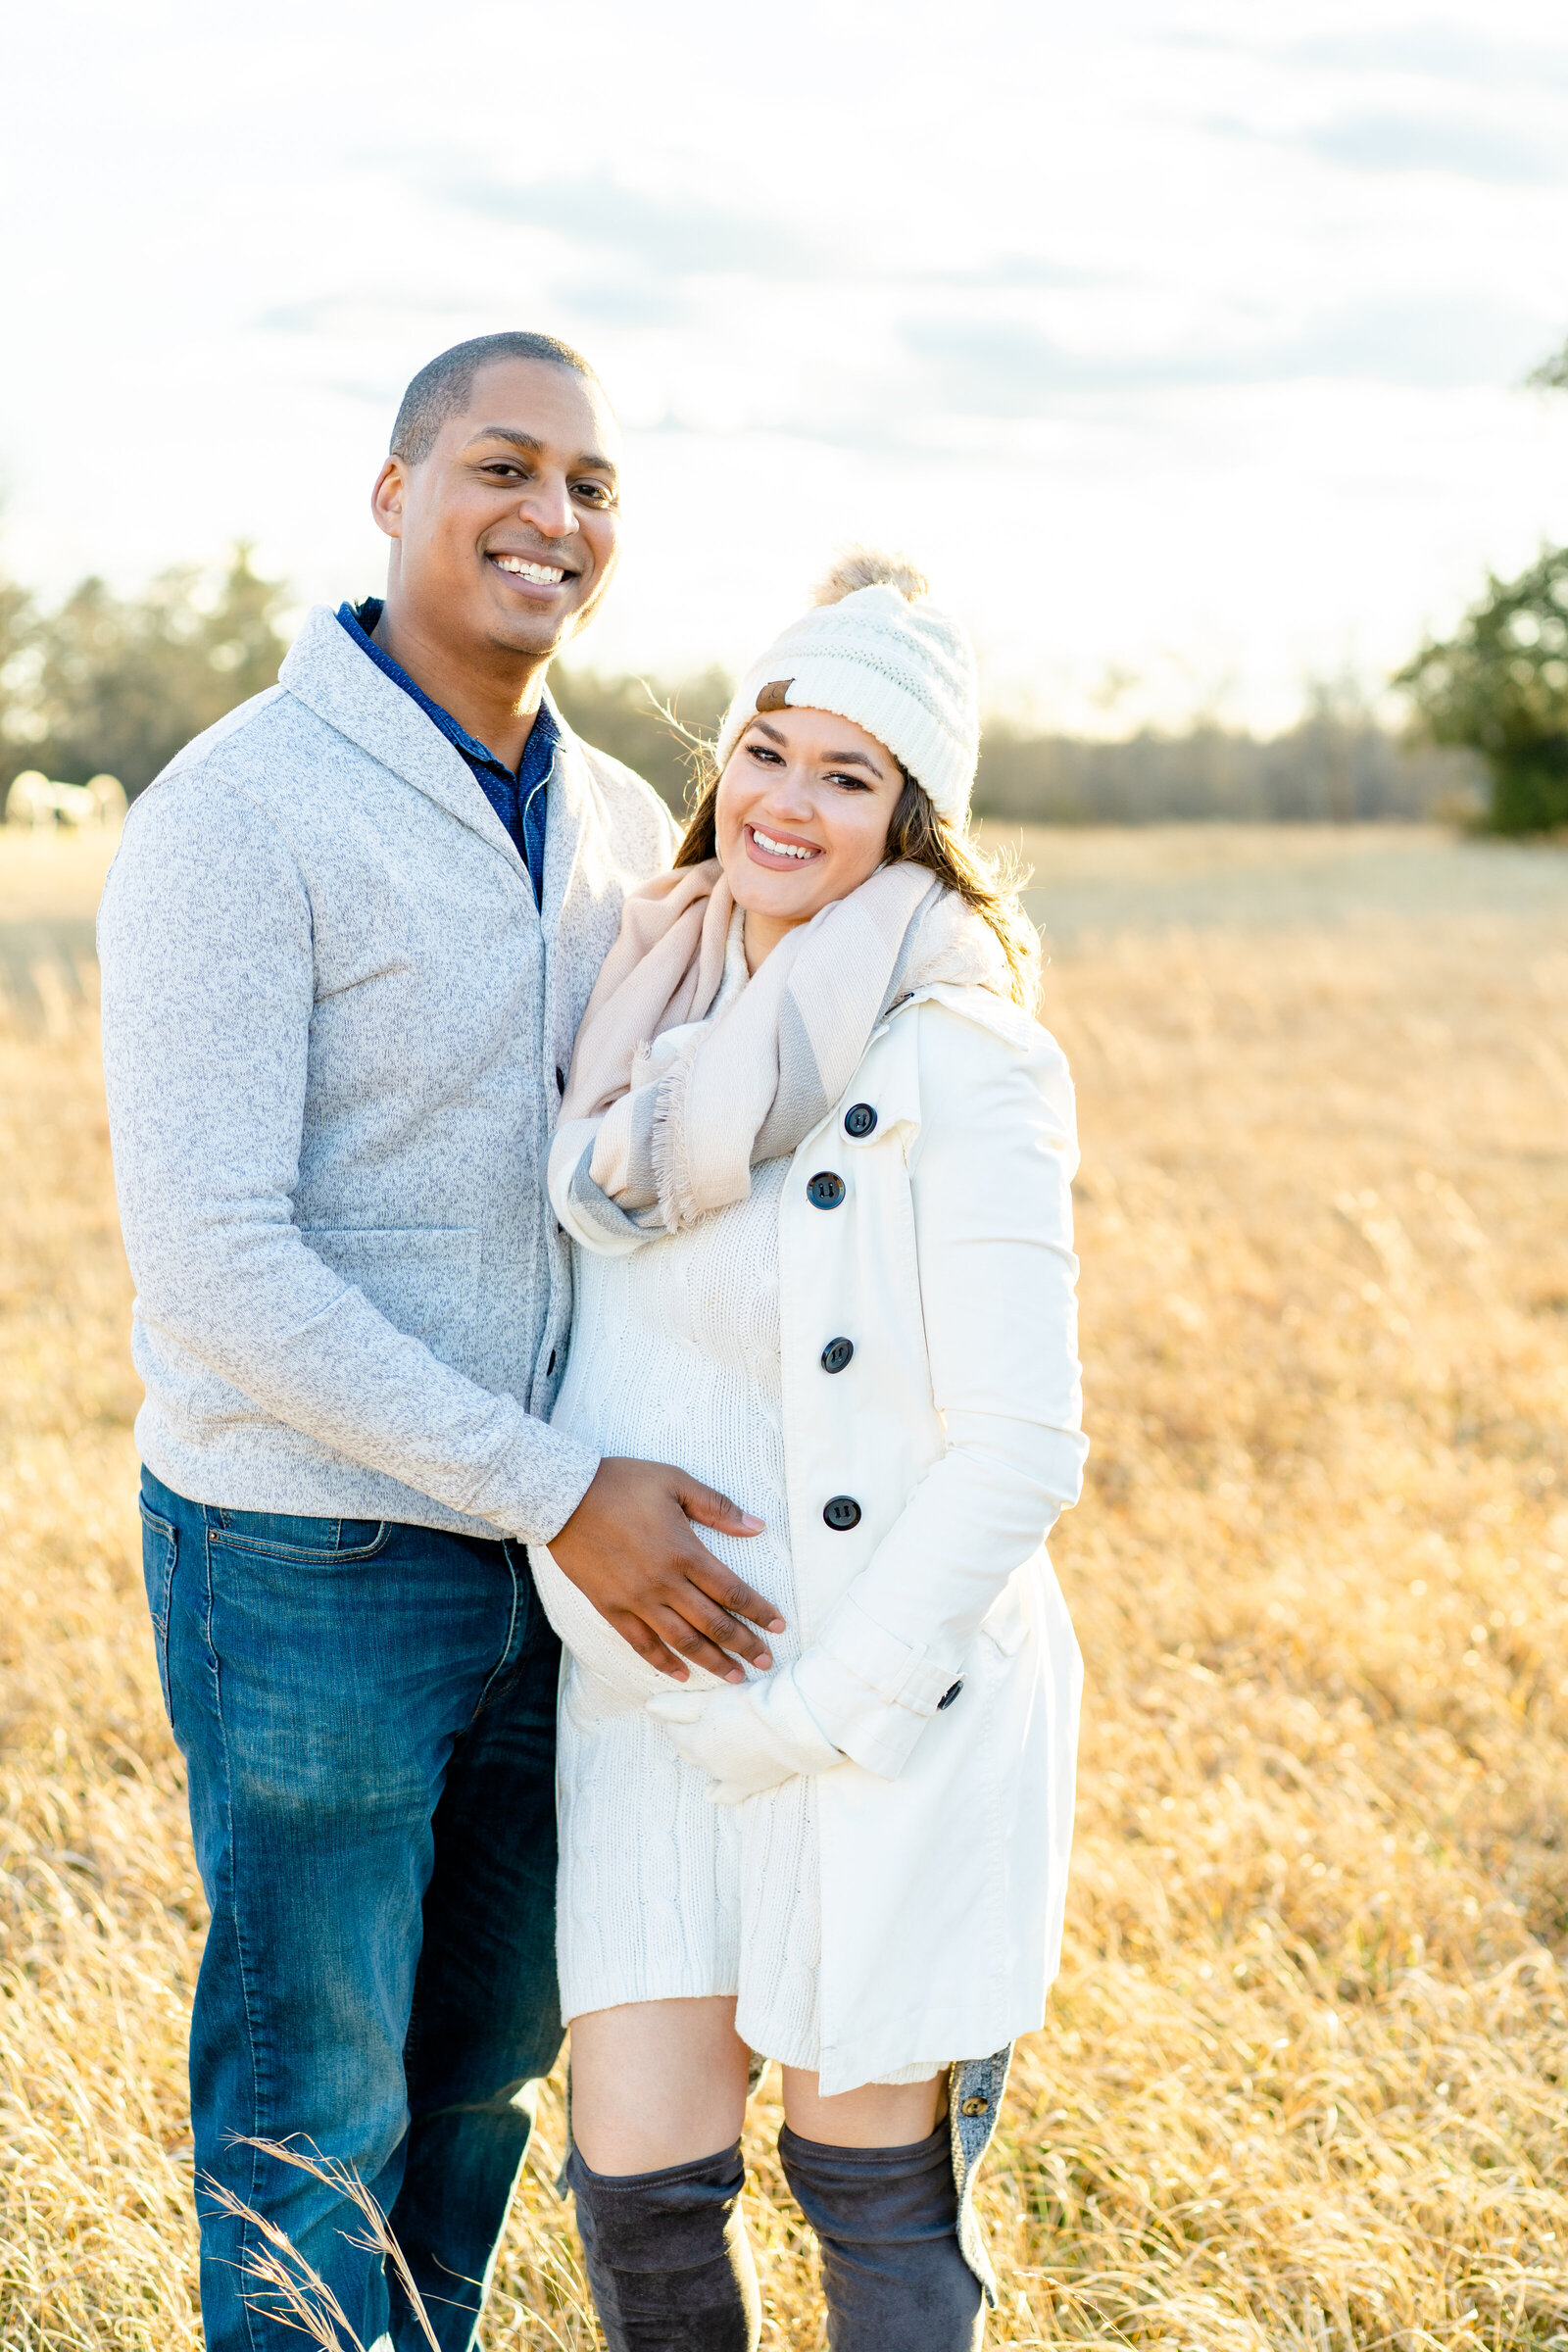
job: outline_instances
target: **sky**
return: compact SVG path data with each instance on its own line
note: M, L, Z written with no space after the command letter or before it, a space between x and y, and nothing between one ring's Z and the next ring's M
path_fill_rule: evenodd
M573 660L662 677L747 661L796 610L836 547L858 538L908 550L976 634L988 701L1047 723L1112 733L1209 714L1265 729L1289 723L1311 682L1348 674L1376 693L1427 631L1450 628L1492 568L1507 574L1568 531L1568 397L1524 388L1526 372L1568 337L1568 14L1557 0L1464 0L1441 10L1388 0L797 0L788 11L716 0L276 0L244 12L176 0L0 0L6 118L0 148L0 564L49 594L92 569L129 590L172 563L213 561L241 536L304 606L377 589L385 560L367 503L401 389L423 360L466 335L517 325L562 333L594 361L627 430L626 551L614 591Z

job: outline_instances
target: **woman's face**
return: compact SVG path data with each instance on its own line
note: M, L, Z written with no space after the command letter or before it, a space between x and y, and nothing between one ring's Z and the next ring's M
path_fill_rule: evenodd
M747 947L754 962L784 934L865 882L885 857L889 826L905 786L900 767L883 746L856 724L816 710L787 708L753 717L722 771L715 801L715 847L735 900L747 912Z

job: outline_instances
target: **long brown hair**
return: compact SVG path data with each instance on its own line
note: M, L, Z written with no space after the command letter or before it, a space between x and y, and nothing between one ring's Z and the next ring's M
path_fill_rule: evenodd
M905 786L890 821L884 863L906 861L922 865L985 921L998 940L1007 963L1014 1001L1028 1013L1035 1012L1040 985L1040 942L1017 894L1028 877L1011 852L988 853L965 832L956 831L937 810L923 787L899 763ZM715 807L720 778L710 744L692 738L692 804L685 832L674 860L676 868L691 867L716 856Z

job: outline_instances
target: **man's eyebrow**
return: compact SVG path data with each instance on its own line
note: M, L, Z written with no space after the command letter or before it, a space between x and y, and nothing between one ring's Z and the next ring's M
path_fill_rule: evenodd
M874 760L863 755L852 751L825 757L818 764L831 767L859 766L880 778L882 771ZM760 715L751 720L752 727L768 738L775 745L787 747L787 737Z
M531 455L542 455L546 445L536 437L518 428L500 424L492 424L478 428L470 438L467 447L485 439L498 439ZM617 470L612 461L600 453L590 451L579 454L569 471L597 471L617 479Z
M545 446L538 438L517 428L500 424L488 424L477 429L469 438L467 446L484 439L500 439L517 448L533 454L541 454Z

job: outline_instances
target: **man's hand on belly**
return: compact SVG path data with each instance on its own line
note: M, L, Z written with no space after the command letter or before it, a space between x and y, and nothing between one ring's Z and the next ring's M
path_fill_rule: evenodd
M765 1671L772 1657L745 1618L776 1634L785 1628L774 1606L730 1573L693 1532L693 1522L731 1536L754 1536L764 1524L723 1495L667 1465L621 1457L606 1457L578 1507L547 1547L555 1561L642 1658L673 1679L686 1680L692 1662L735 1684L745 1680L737 1656Z

